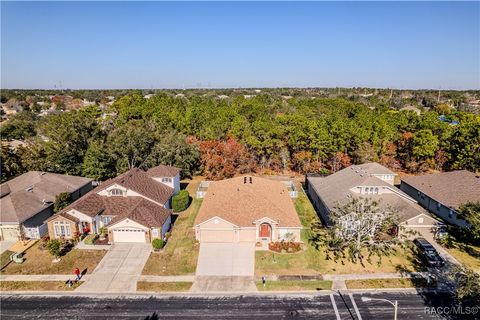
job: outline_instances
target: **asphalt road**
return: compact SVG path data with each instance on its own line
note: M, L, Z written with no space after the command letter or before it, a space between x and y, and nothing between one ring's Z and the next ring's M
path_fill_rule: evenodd
M393 306L386 302L371 301L363 303L360 298L364 296L394 300L398 300L398 319L444 319L437 315L426 312L426 307L451 305L449 295L430 293L421 295L417 294L397 293L383 293L381 294L355 294L351 297L347 294L342 297L335 295L240 296L207 297L195 296L183 297L179 296L173 297L103 297L69 296L30 296L4 295L0 296L1 319L149 319L260 319L330 319L334 320L345 319L365 320L380 319L394 319Z

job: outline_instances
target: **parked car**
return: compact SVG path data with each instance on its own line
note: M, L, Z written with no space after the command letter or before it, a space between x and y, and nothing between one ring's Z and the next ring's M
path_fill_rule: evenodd
M423 238L417 238L413 241L416 246L418 250L418 253L423 261L429 266L432 267L438 267L444 265L444 261L440 256L437 251L430 242Z

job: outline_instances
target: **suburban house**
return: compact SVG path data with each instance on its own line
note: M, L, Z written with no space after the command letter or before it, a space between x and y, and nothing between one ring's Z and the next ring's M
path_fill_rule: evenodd
M101 233L101 228L107 227L109 242L136 242L147 243L156 238L164 239L171 226L171 214L170 205L171 197L180 189L179 177L180 169L166 166L158 166L146 171L136 168L131 169L118 177L106 181L81 199L74 202L57 214L47 220L50 238L71 238L78 234Z
M438 220L435 219L412 198L394 186L394 182L396 174L387 168L377 163L368 163L360 165L353 165L326 177L307 176L306 181L307 192L311 200L325 225L331 225L330 213L337 208L348 202L351 198L368 198L379 202L380 208L391 208L397 212L402 224L406 227L430 232L430 229L441 224Z
M300 242L300 231L302 227L286 185L281 182L253 176L240 176L230 179L210 182L194 225L196 239L200 242L248 242L255 243L259 242L266 245L270 242L285 240Z
M35 239L39 239L47 233L47 225L44 221L53 215L53 204L58 194L68 192L73 200L80 198L92 189L92 181L86 178L46 172L30 171L0 185L0 206L1 210L0 219L0 238L3 240L18 240L22 234L26 238Z
M480 177L474 173L465 170L448 172L406 177L401 182L400 188L430 212L451 224L463 227L467 225L465 221L457 217L458 213L458 208L463 204L469 202L480 202Z

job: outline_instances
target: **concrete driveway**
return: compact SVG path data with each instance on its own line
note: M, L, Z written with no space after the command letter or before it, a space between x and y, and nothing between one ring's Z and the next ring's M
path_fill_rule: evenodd
M15 241L0 241L0 254L1 254L6 251L17 242Z
M255 243L202 243L201 242L196 274L198 276L254 276Z
M135 243L117 243L112 245L108 252L104 257L85 283L80 286L76 291L81 292L118 292L136 292L136 283L141 274L145 264L148 259L151 252L151 244Z
M196 273L195 281L191 289L192 292L251 292L256 291L254 280L255 243L201 243Z

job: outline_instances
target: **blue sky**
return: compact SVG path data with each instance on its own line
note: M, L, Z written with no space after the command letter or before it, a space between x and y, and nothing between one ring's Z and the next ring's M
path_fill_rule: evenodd
M453 89L480 88L480 6L479 2L275 2L174 2L1 2L1 88L52 88L61 84L63 88L161 88L206 87L303 87L307 86L342 87L361 86L376 87Z

